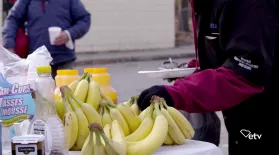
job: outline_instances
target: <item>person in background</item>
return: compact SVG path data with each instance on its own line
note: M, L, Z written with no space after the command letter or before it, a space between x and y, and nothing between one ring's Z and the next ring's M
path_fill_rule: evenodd
M85 35L89 30L91 23L91 17L90 13L86 10L84 6L80 0L18 0L11 9L4 23L2 32L3 42L3 46L13 52L15 47L15 43L17 31L19 27L23 23L27 22L26 28L29 44L29 48L28 50L30 55L34 51L39 47L45 45L53 58L53 60L50 65L52 66L52 76L55 77L56 75L56 71L60 69L73 69L75 58L76 60L75 50L74 46L68 46L69 45L74 45L75 40L79 39ZM48 28L53 26L60 27L62 30L61 34L56 38L53 45L50 44Z
M190 113L198 113L222 111L226 127L228 132L229 146L229 155L257 155L278 154L279 150L276 141L279 137L276 133L278 127L274 124L277 120L276 114L278 110L274 107L278 104L279 72L279 61L278 57L279 47L279 2L275 0L195 0L190 2L194 9L194 26L198 22L198 29L194 30L194 34L198 33L198 39L196 43L199 47L198 54L199 63L201 70L185 78L176 80L174 84L169 86L161 85L152 86L141 93L138 99L138 104L141 110L143 110L150 105L150 100L152 96L156 95L165 99L169 106L173 106L179 110L184 110Z

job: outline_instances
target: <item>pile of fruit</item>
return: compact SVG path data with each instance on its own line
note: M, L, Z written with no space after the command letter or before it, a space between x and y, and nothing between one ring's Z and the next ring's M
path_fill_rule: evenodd
M150 102L150 106L141 112L136 103L137 101L137 97L133 97L122 104L115 105L109 98L103 95L100 91L99 85L92 80L90 75L85 74L78 81L75 88L68 86L63 86L60 88L62 97L60 101L57 101L58 107L57 111L59 114L64 124L69 150L76 151L81 151L81 155L127 155L150 155L163 145L179 145L184 144L185 139L191 139L194 135L194 131L191 125L183 115L179 111L172 107L169 107L165 101L161 97L154 96Z

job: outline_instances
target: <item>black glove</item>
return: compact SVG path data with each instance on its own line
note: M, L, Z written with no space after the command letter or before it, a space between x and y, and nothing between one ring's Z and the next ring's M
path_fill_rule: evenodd
M150 105L152 96L158 96L165 99L166 103L170 106L174 106L174 102L172 98L164 86L163 86L155 85L157 86L153 86L143 91L140 95L137 101L137 103L140 109L143 110L145 109Z

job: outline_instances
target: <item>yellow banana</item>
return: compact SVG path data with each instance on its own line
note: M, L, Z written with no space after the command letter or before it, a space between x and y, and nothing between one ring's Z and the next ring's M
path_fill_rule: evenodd
M184 144L185 140L185 137L181 131L176 123L168 112L165 108L161 108L161 111L163 115L164 115L168 122L169 127L168 128L168 133L172 140L177 144Z
M85 77L87 78L81 80L78 84L76 90L75 89L74 94L81 102L85 102L85 100L87 96L89 84L88 81L88 77Z
M69 87L74 93L76 89L80 81L81 80L77 80L73 81L72 83L70 83Z
M71 98L79 105L81 109L84 113L85 114L88 121L88 123L97 123L101 125L102 125L102 123L101 118L96 110L90 105L82 102L77 99L71 92L70 94Z
M93 137L94 133L93 131L90 131L90 133L85 142L81 150L81 155L94 155L94 141Z
M112 120L112 119L109 112L108 111L106 107L102 107L103 111L102 109L103 112L102 121L103 128L106 124L111 124Z
M135 114L131 108L131 107L121 104L117 105L117 108L123 116L129 127L131 133L132 133L140 126L141 122L137 115Z
M144 119L138 128L138 129L128 136L126 137L126 141L133 142L141 141L142 140L148 136L152 130L154 121L153 120L151 116L153 111L153 105L150 105L152 108L149 108L149 112L148 110L149 115Z
M96 109L98 111L101 99L101 92L100 87L98 83L92 80L91 75L90 77L90 81L89 85L88 92L86 100L86 103L90 105Z
M127 155L150 155L160 147L161 147L165 140L168 133L168 123L166 119L160 112L158 105L160 103L154 99L156 101L154 104L154 105L156 109L157 116L152 130L150 134L144 139L138 142L127 142Z
M85 78L87 74L83 74L79 79L75 80L69 84L71 85L67 86L70 88L72 92L76 92L75 91L80 81L84 79Z
M166 101L161 102L163 103L169 113L172 117L173 119L176 123L186 138L186 139L190 139L194 136L195 132L191 124L190 123L183 114L176 109L167 105L165 102Z
M78 133L78 120L76 115L73 111L69 104L68 103L67 99L63 97L65 107L66 111L65 115L64 116L63 122L64 124L65 134L67 137L68 150L69 149L71 149L74 145L77 139Z
M170 134L168 134L164 142L165 145L173 145L174 143L174 142L169 135Z
M140 114L140 110L137 104L133 104L131 107L132 111L138 116Z
M155 109L153 110L152 119L155 120L157 116L156 114L156 110Z
M100 134L99 132L95 132L95 140L96 142L94 144L94 155L106 155L105 148L105 146L103 144L101 139L102 139Z
M142 122L146 116L147 118L148 112L147 111L149 110L147 109L151 107L148 107L140 113L139 118Z
M106 106L108 107L110 111L110 115L112 119L113 120L117 120L123 131L125 136L129 135L130 134L130 130L128 125L126 121L125 120L125 119L119 110L115 108L110 108L112 107Z
M117 120L115 120L112 122L111 131L112 139L109 139L101 128L99 126L98 129L100 131L96 131L101 133L100 134L104 140L106 144L105 147L107 155L126 155L126 144L124 134L122 129L119 124Z
M78 136L74 146L75 146L79 149L81 149L83 146L89 134L88 124L89 124L85 114L83 112L80 108L78 108L71 98L69 98L69 102L72 107L73 108L78 120ZM65 87L67 87L66 85Z
M65 108L64 104L62 100L57 100L59 101L55 101L56 111L60 119L63 121L63 119L65 112Z
M106 124L104 127L104 131L106 135L110 140L111 138L111 128L110 124Z

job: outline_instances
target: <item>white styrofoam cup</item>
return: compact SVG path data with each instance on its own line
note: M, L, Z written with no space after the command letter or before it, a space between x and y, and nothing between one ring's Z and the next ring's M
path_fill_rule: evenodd
M62 30L60 27L49 27L48 29L49 33L50 43L52 45L54 45L54 42L55 38L59 36Z

